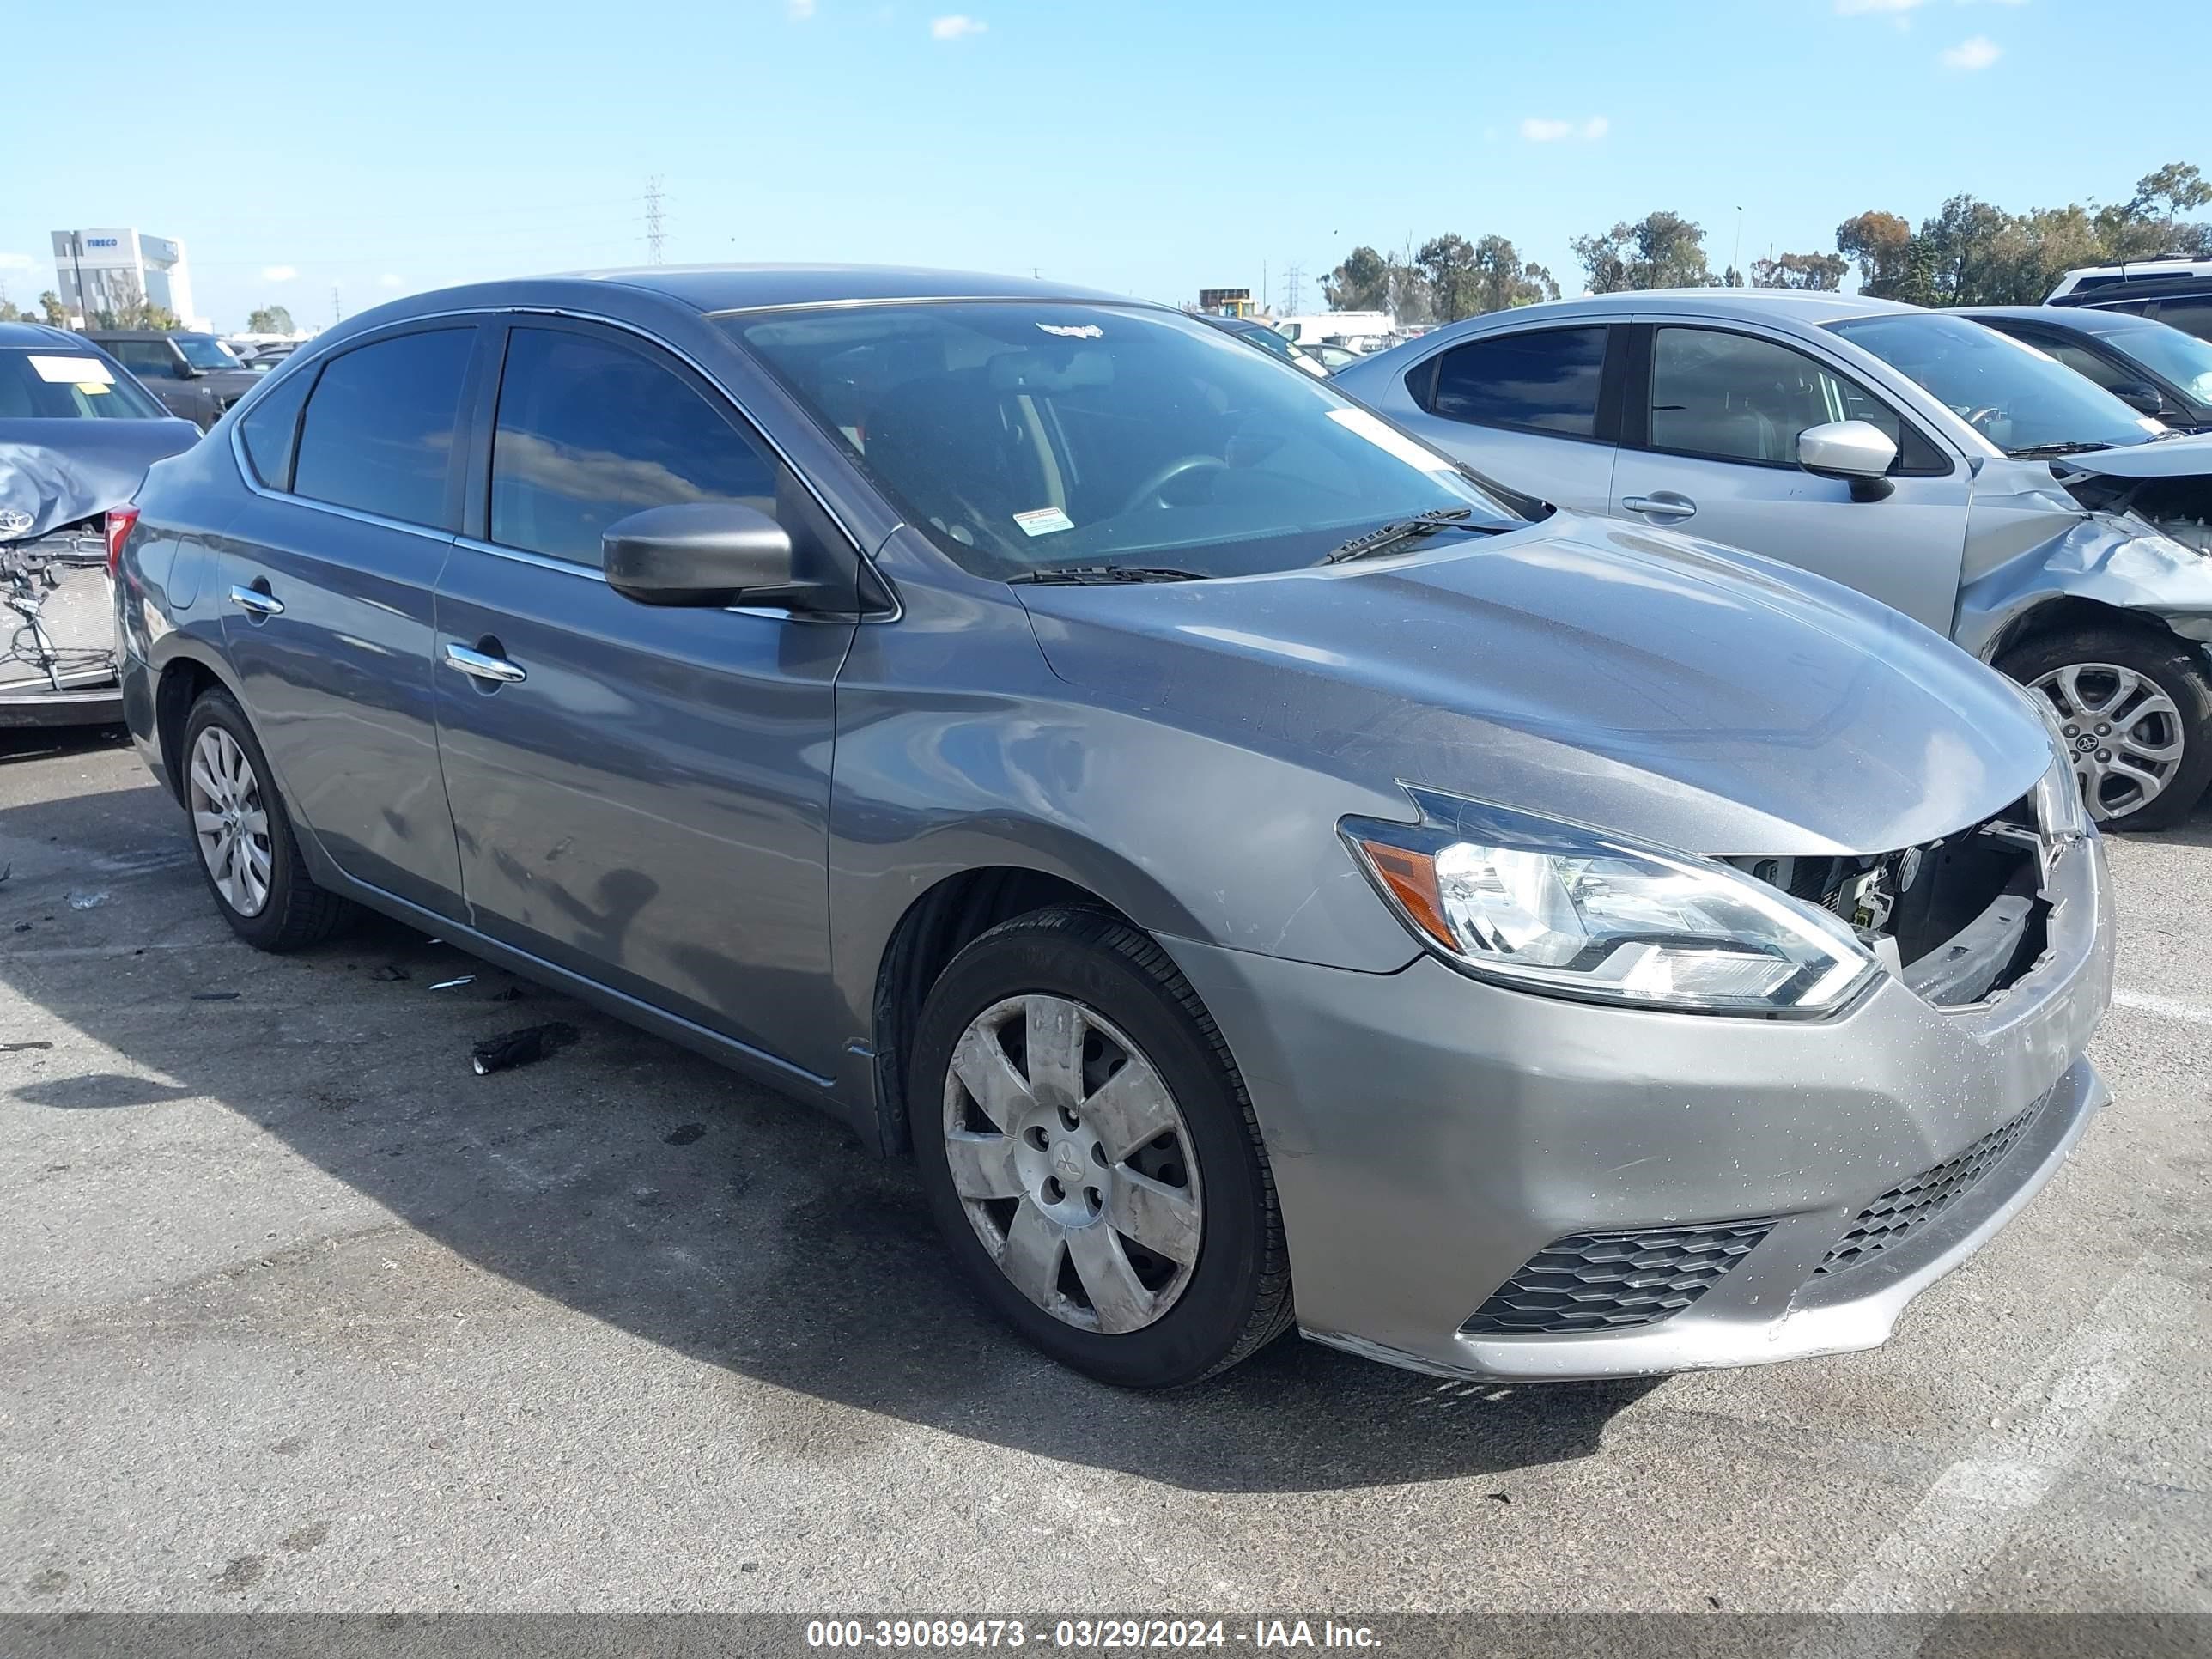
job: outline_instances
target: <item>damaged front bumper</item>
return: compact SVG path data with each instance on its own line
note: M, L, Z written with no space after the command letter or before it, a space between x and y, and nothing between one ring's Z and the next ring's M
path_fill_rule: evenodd
M1229 1039L1263 1129L1286 1228L1301 1329L1314 1339L1417 1370L1472 1377L1565 1379L1747 1364L1879 1345L1911 1297L1974 1252L2049 1179L2106 1096L2083 1050L2110 998L2112 953L2109 880L2100 842L2062 843L2046 877L2047 950L2008 989L1976 1006L1941 1010L1893 975L1828 1021L1764 1021L1593 1007L1475 982L1426 957L1389 975L1352 973L1179 940L1165 942ZM1620 1291L1625 1257L1660 1267L1632 1276L1674 1286L1653 1297Z

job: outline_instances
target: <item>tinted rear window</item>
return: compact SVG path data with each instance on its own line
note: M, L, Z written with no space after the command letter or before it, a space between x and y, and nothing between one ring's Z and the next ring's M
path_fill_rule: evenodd
M300 434L292 489L298 495L405 521L451 528L447 503L448 470L454 449L460 392L474 337L473 328L455 328L399 336L345 352L326 364L307 403Z
M1439 365L1430 406L1434 414L1449 419L1581 436L1594 434L1607 331L1601 326L1544 331L1481 339L1446 352Z

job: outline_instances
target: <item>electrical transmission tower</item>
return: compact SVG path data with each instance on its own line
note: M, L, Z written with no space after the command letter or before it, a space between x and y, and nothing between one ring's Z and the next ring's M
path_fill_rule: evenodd
M648 178L645 197L645 224L649 264L657 265L662 264L665 236L662 205L663 200L661 175L655 174Z
M1297 315L1301 310L1302 288L1304 274L1302 265L1294 263L1286 267L1283 278L1285 314Z

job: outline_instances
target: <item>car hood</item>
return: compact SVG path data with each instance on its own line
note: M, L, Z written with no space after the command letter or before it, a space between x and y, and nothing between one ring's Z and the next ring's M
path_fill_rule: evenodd
M2212 434L2197 434L2064 456L2056 463L2061 472L2073 471L2107 477L2136 479L2212 476Z
M1088 695L1394 794L1400 781L1462 793L1714 855L1874 854L1925 842L1975 823L2023 796L2051 763L2048 736L2008 684L1929 630L1846 589L1750 556L1661 532L1565 515L1492 539L1432 541L1411 556L1248 578L1110 587L1020 587L1051 669Z
M189 449L199 438L198 429L187 421L168 420L0 420L0 541L30 539L101 513L134 495L150 464Z

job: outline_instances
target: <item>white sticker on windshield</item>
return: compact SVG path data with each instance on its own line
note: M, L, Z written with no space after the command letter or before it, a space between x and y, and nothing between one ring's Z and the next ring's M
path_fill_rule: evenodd
M1344 408L1330 410L1329 418L1396 458L1422 471L1449 474L1457 471L1452 462L1413 441L1364 409Z
M114 382L113 373L106 363L96 358L83 356L61 356L30 355L28 360L35 374L46 383L81 386L109 385Z
M1054 337L1084 339L1101 339L1103 335L1103 328L1096 325L1060 325L1040 322L1035 325L1041 331Z
M1030 538L1071 530L1074 527L1072 521L1061 508L1046 507L1017 513L1012 515L1014 522Z

